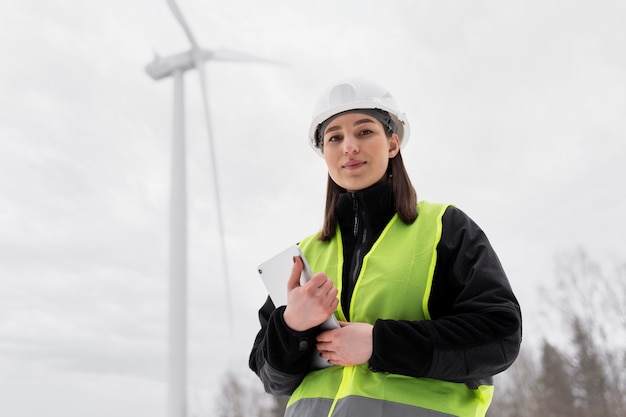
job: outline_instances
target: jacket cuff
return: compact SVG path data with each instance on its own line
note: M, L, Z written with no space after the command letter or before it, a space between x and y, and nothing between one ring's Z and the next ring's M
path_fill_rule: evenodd
M375 322L373 330L373 352L368 364L372 371L380 371L415 377L426 377L431 367L433 359L433 347L426 326L422 326L423 322L414 322L395 320L379 320Z
M315 348L317 329L315 328L300 332L293 331L285 322L283 316L285 306L281 306L274 311L270 317L267 332L267 347L266 345L267 360L272 367L278 370L292 374L298 373L308 369L312 353Z

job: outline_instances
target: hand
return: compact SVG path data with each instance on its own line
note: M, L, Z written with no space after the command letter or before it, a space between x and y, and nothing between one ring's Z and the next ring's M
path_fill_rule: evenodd
M301 257L295 257L294 262L288 284L288 299L286 308L283 316L286 324L294 331L304 331L314 327L322 323L332 315L337 307L339 302L337 296L338 292L337 288L333 286L332 280L324 273L317 273L304 285L300 285L300 278L303 267L303 263Z
M336 365L349 366L358 365L367 362L371 357L373 350L373 325L366 323L352 322L340 322L341 328L322 332L318 335L316 349L321 352L322 357L328 359L331 364Z

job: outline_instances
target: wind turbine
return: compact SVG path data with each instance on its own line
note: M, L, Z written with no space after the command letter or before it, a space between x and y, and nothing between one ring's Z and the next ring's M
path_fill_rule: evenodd
M221 251L221 258L225 285L228 314L231 325L233 314L224 233L216 158L212 138L211 125L206 81L204 75L204 63L208 60L242 61L270 62L233 51L214 51L200 48L183 16L174 0L167 0L169 7L184 31L191 45L190 49L185 52L164 58L156 56L145 69L149 76L156 80L171 76L174 80L174 104L172 157L171 161L169 278L169 309L168 396L168 417L186 417L187 413L187 258L187 205L184 106L184 96L183 75L187 70L196 69L199 77L207 131L216 205L216 212Z

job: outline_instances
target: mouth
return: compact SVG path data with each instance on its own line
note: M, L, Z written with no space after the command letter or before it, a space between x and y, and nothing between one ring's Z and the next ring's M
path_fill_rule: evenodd
M365 161L355 160L351 160L347 162L342 166L345 169L352 170L357 169L361 167L367 163Z

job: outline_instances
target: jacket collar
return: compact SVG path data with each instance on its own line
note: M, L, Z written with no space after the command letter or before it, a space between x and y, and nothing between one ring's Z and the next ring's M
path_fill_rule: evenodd
M338 200L336 208L336 216L343 235L345 235L346 231L351 231L354 225L355 214L358 214L366 222L365 226L379 232L381 231L395 213L394 198L392 186L390 182L384 181L368 188L354 193L350 192L345 192L341 194ZM355 206L359 212L355 213Z

